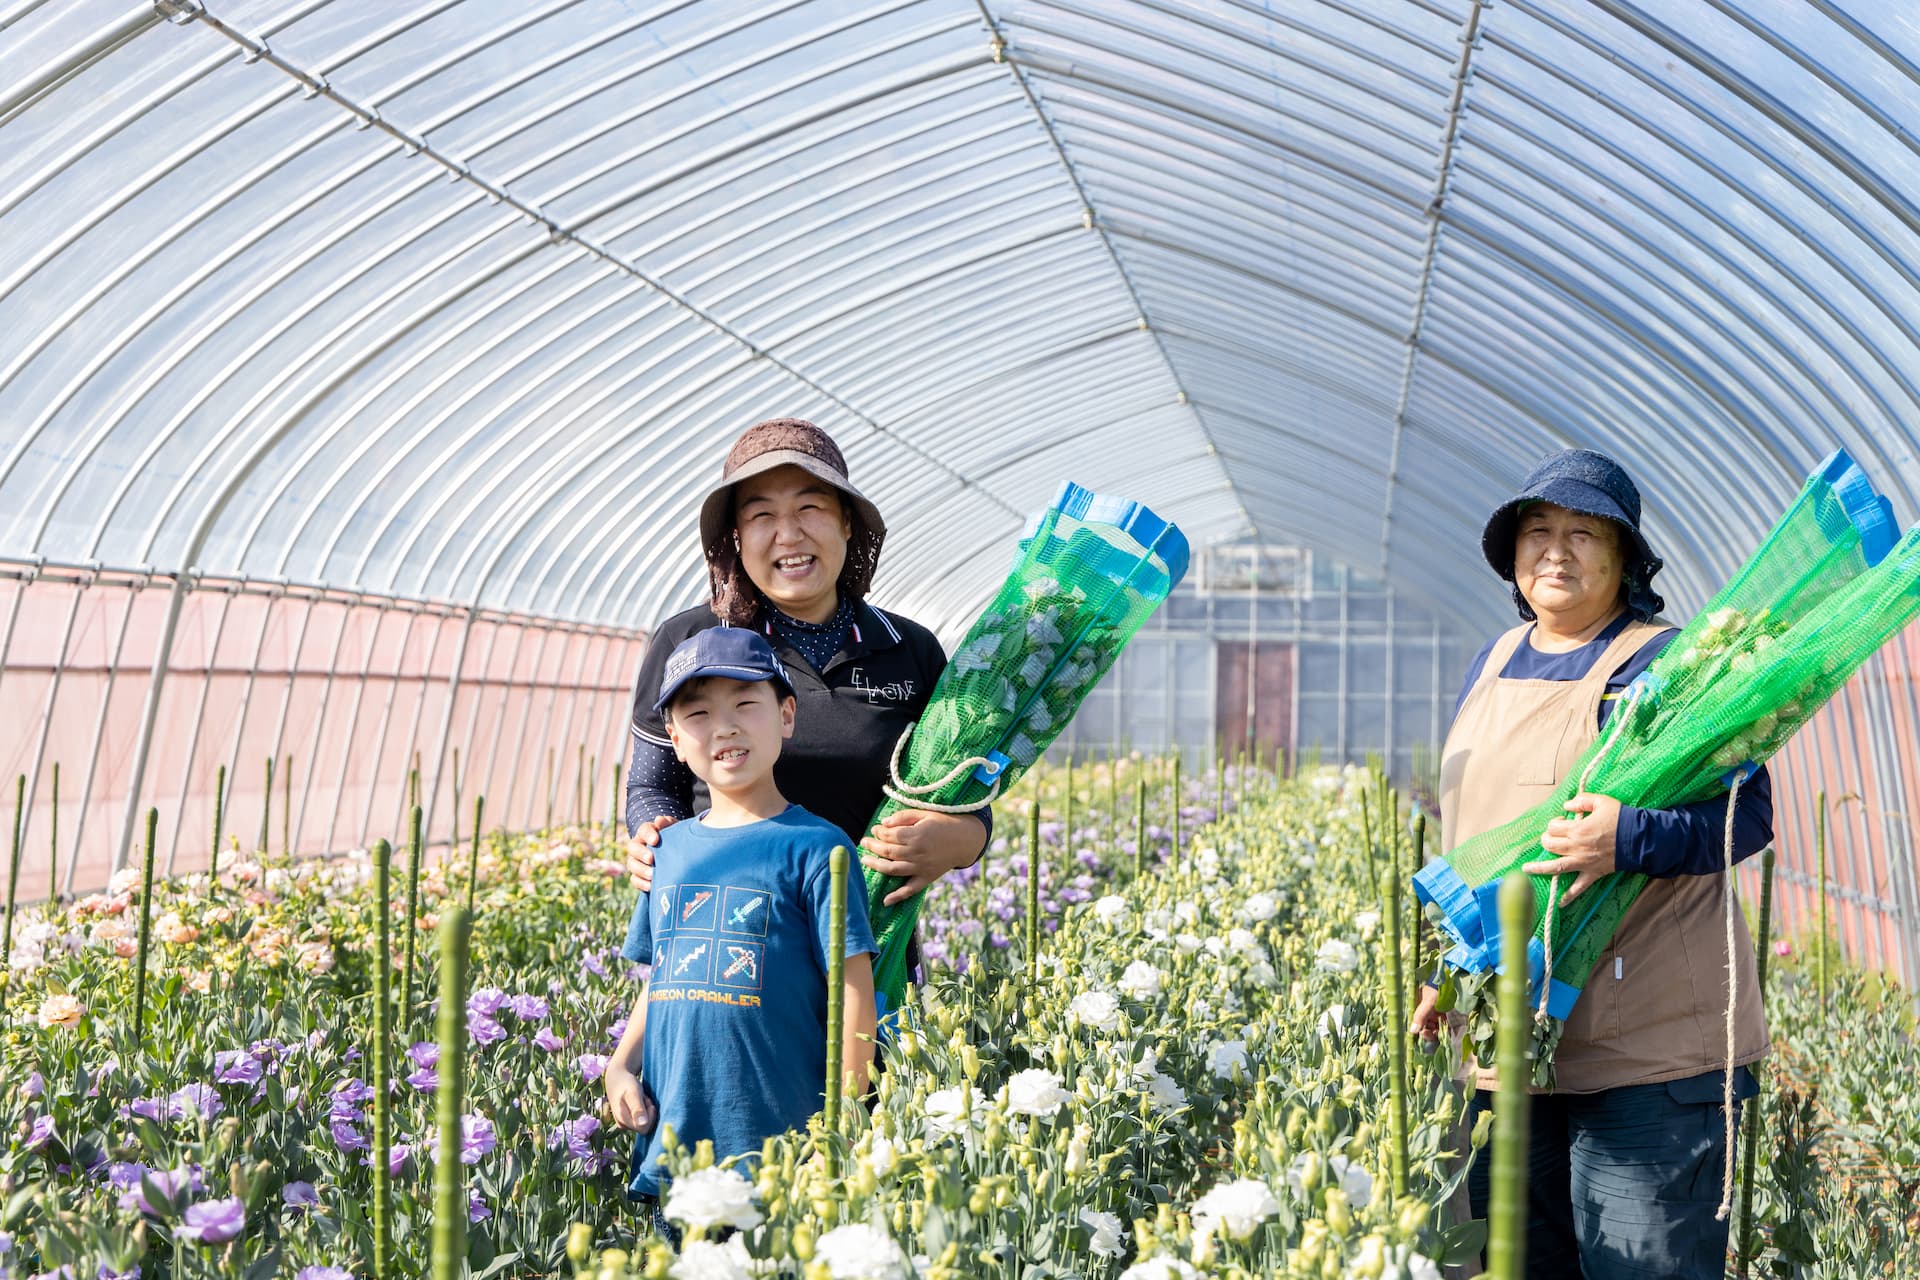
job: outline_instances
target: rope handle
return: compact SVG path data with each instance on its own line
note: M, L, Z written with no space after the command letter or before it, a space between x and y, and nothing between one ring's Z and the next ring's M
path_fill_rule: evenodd
M993 765L993 761L983 755L965 758L934 783L922 785L909 784L901 777L900 764L908 741L918 722L912 721L899 737L891 757L889 771L891 782L882 785L883 793L899 804L924 811L954 814L971 814L990 804L997 798L1004 779L1004 769L995 778L986 795L980 800L964 805L946 805L917 798L942 789L967 772L982 765Z
M1751 775L1751 771L1736 770L1732 776L1728 794L1723 846L1724 872L1722 891L1725 920L1725 938L1728 975L1728 993L1725 1014L1726 1049L1723 1075L1724 1155L1723 1194L1715 1216L1717 1221L1727 1221L1732 1207L1735 1160L1735 1114L1733 1108L1733 1073L1736 1054L1736 1012L1738 992L1738 968L1736 961L1735 899L1733 890L1735 869L1733 849L1736 806L1741 785Z

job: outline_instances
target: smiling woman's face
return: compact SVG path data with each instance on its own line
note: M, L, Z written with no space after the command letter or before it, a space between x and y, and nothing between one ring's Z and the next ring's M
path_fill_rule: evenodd
M852 527L837 490L797 466L787 465L741 481L735 491L735 526L739 541L741 563L752 582L773 605L791 617L811 622L825 622L838 606L838 579L844 566Z
M1612 613L1620 599L1624 570L1620 528L1608 519L1575 512L1550 503L1535 503L1522 510L1516 525L1514 571L1516 585L1537 615L1564 631L1577 631Z

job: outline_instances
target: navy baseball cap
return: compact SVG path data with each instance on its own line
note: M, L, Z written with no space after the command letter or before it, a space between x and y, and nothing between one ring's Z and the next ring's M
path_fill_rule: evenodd
M679 644L667 658L655 710L662 711L685 684L696 679L716 676L747 682L772 681L782 696L795 696L786 670L764 637L750 628L714 627L699 632Z

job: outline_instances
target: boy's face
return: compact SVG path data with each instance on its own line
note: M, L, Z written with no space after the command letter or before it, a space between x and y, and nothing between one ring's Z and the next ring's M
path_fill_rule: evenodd
M793 735L795 703L769 681L750 682L715 676L692 681L677 694L667 710L666 725L676 754L704 783L731 791L749 787L770 774L783 740Z

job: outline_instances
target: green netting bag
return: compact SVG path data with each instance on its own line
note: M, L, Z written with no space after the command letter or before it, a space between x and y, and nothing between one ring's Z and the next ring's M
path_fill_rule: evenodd
M868 826L906 808L969 813L984 806L1025 773L1058 735L1134 633L1186 573L1189 551L1184 534L1140 504L1097 494L1066 482L1052 504L1028 524L1008 577L954 651L920 718L896 746L887 797ZM902 881L868 870L869 917L879 949L873 972L881 1015L899 1007L908 981L907 946L922 902L919 895L891 907L883 900Z
M1887 506L1844 452L1823 463L1758 552L1627 691L1606 729L1549 800L1502 826L1464 842L1416 876L1416 889L1455 944L1446 962L1465 972L1485 972L1497 963L1500 930L1490 902L1501 878L1540 857L1539 840L1547 822L1563 815L1565 802L1584 788L1638 807L1663 808L1727 795L1731 807L1739 784L1806 722L1885 641L1920 613L1920 530L1894 545ZM1647 878L1620 872L1599 880L1571 906L1558 903L1559 878L1534 877L1535 929L1528 949L1534 995L1552 1018L1564 1021L1596 962ZM1536 1035L1536 1079L1550 1081L1554 1027L1543 1023Z

